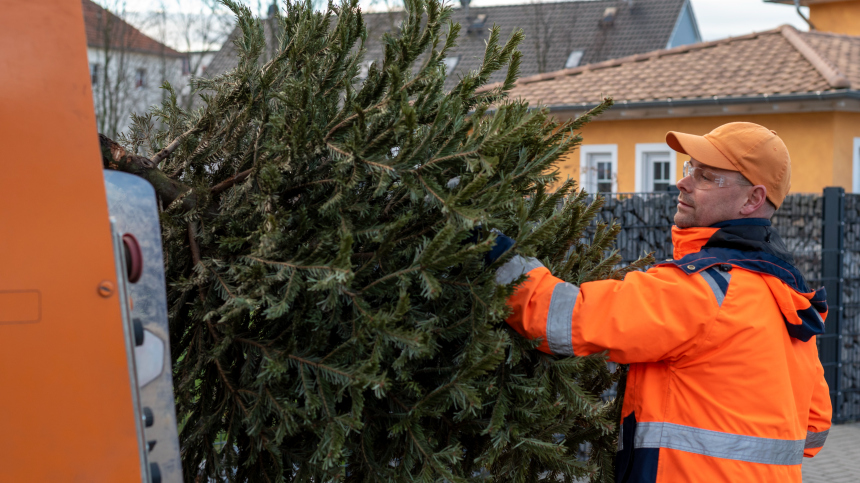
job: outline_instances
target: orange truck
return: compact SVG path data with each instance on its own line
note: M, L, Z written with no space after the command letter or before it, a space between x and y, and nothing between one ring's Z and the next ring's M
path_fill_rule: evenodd
M87 60L85 34L80 0L0 0L0 482L178 482L182 480L172 384L162 249L154 190L145 181L132 175L102 170Z

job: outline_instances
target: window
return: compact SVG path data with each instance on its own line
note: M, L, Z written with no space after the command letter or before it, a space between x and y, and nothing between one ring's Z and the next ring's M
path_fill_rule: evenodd
M145 69L140 68L135 70L135 88L142 88L146 87L146 73Z
M582 186L587 192L592 193L600 192L609 193L617 191L617 145L584 145L580 147L580 165L581 171L580 182Z
M478 14L467 27L467 34L480 33L483 29L487 18L487 14ZM469 21L467 17L467 22Z
M853 193L860 193L860 137L855 137L853 141L853 184L852 188Z
M667 145L663 143L636 144L636 192L663 192L676 183L676 153Z
M595 189L599 192L612 192L612 175L613 175L611 155L604 153L594 153L589 155L591 158L591 164L596 167L596 177L595 181L597 188Z
M359 69L358 78L362 80L368 77L370 67L374 62L369 60L367 61L362 61L359 65Z
M182 61L182 75L187 75L191 74L190 64L190 60L188 57L184 57L180 60Z
M573 50L570 54L565 64L565 68L573 68L579 66L580 63L583 56L584 52L583 50Z
M99 81L100 71L100 64L96 63L90 63L91 83L94 86L98 85Z
M651 179L652 191L666 191L671 183L670 180L670 163L663 153L646 153L646 163L651 165L653 168L653 175Z
M618 7L607 7L604 11L602 19L598 22L601 27L613 25L618 11Z
M451 73L456 66L458 65L460 56L453 56L451 57L447 57L442 61L445 67L446 73Z

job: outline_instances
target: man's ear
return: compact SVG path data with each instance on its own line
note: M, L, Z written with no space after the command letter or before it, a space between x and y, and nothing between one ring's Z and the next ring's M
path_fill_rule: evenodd
M765 186L761 185L755 185L749 190L745 204L741 207L740 214L747 216L755 213L761 209L766 204L767 198L767 190Z

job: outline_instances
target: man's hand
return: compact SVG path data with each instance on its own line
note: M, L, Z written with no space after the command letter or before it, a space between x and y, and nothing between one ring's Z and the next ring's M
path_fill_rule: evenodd
M496 229L492 229L491 232L496 234L495 242L491 250L485 254L484 263L487 267L496 261L515 244L515 240L505 235L500 231ZM479 226L471 230L471 236L464 243L479 243L483 233L483 228Z

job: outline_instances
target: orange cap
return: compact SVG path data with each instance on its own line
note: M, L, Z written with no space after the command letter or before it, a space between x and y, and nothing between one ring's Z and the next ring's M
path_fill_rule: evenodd
M669 131L666 136L666 142L674 150L680 153L687 154L697 161L713 167L739 172L755 185L764 185L767 190L767 197L778 209L790 190L790 157L785 145L775 132L757 124L745 122L733 122L718 127L703 136Z

